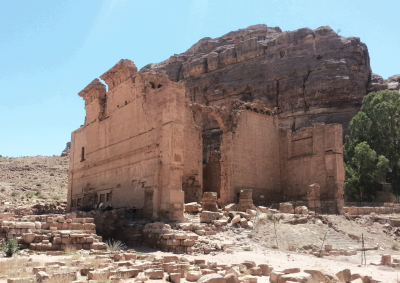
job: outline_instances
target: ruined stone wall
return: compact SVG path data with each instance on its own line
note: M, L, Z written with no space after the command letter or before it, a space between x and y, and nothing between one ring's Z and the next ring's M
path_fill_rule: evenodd
M115 207L130 207L134 206L138 209L143 209L145 216L157 218L161 215L173 219L183 212L183 203L182 178L183 173L194 175L199 174L200 156L195 159L196 146L185 149L185 139L195 143L194 135L197 134L195 125L185 125L191 122L183 86L178 83L171 83L166 76L147 73L138 73L132 61L122 59L118 64L101 76L109 86L105 101L97 89L93 98L93 86L89 85L80 95L85 101L87 114L84 126L72 133L72 143L69 182L68 204L70 209L102 202L106 205L111 204ZM188 159L188 166L184 171L184 156L186 152Z
M296 132L292 132L289 130L280 129L280 134L281 174L282 200L306 200L308 187L312 184L318 183L320 187L320 201L332 201L336 202L339 211L343 204L343 186L344 178L343 155L342 132L342 126L338 124L315 124L314 126L302 129Z
M238 120L238 124L232 136L232 185L235 198L237 198L237 193L244 189L252 189L252 194L254 203L259 204L266 204L279 198L281 189L280 180L279 176L280 172L279 163L280 159L279 148L279 129L277 117L257 113L250 111L242 111Z
M194 120L193 113L190 111L185 111L184 114L185 123L184 134L185 137L184 142L184 164L182 180L182 188L185 194L185 202L200 202L201 200L203 183L202 156L202 138L201 133L199 127L195 125Z

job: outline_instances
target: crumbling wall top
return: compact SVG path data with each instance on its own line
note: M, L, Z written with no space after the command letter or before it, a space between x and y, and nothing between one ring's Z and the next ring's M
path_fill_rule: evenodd
M86 106L91 103L94 99L101 99L105 96L106 92L106 86L102 83L101 83L99 79L96 78L80 92L77 94L85 100L85 106Z
M102 75L99 77L106 82L110 90L126 80L131 77L133 77L138 73L137 68L135 64L130 60L126 59L122 59L110 69Z

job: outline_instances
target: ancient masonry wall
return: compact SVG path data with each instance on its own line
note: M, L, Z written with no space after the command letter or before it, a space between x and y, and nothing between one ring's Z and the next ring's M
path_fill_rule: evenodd
M344 178L343 155L342 132L341 124L316 124L312 127L305 128L296 132L280 129L281 176L282 196L283 200L306 200L308 186L314 183L318 183L320 187L320 200L328 201L332 201L332 213L339 213L343 205L343 186Z
M96 226L93 218L77 218L75 213L60 215L30 215L21 217L6 213L0 214L0 238L11 239L17 237L19 246L22 250L28 248L32 250L45 251L59 251L68 248L84 249L88 250L93 249L98 249L102 250L106 249L106 245L102 242L102 237L96 235Z
M238 201L238 193L244 189L252 189L252 196L255 204L264 204L279 199L281 188L279 174L280 176L279 159L280 161L279 146L279 131L278 120L276 116L265 115L249 111L242 111L237 126L232 136L232 186L236 201Z
M200 132L198 126L195 125L193 115L191 111L184 111L183 115L184 115L185 126L184 131L184 137L185 137L183 141L184 145L183 153L184 159L184 163L182 181L182 188L184 192L185 196L185 200L200 202L202 197L203 178L202 161L202 137Z
M111 203L115 208L133 206L142 210L145 217L156 219L160 217L179 220L183 217L183 202L182 180L183 172L188 176L195 176L201 174L201 160L192 153L197 147L193 146L185 151L185 140L194 141L195 125L188 125L191 111L187 108L183 85L169 81L165 75L137 73L135 65L130 60L122 60L100 77L109 85L109 90L106 94L95 80L79 94L84 98L87 112L85 125L72 133L72 142L69 181L69 193L68 198L69 209L75 209L82 206L93 206L101 201L106 206ZM184 161L185 152L188 156L187 162Z

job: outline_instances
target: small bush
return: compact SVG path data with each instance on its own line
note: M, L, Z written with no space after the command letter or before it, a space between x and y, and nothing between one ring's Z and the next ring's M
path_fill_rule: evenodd
M33 179L38 179L38 177L34 177Z
M112 240L114 239L110 239L105 242L107 249L107 250L112 251L119 251L127 248L125 244L120 241Z
M250 247L243 247L243 250L246 251L252 251L252 248Z
M393 250L399 250L399 245L396 241L395 243L393 243L391 247L392 247Z
M243 276L251 275L251 273L250 269L247 269L243 271L240 275L240 277L245 277Z
M44 198L44 197L40 191L37 191L33 194L38 198Z
M267 219L270 220L272 220L274 218L274 214L272 213L268 213L267 215Z
M43 186L40 184L42 183L36 183L35 185L39 187Z
M57 195L53 195L51 198L51 199L56 200L60 200L61 198L61 197Z
M54 176L54 173L51 173L50 176Z
M136 252L137 258L137 259L141 259L140 258L145 256L148 254L140 252Z
M0 191L3 192L6 190L3 186Z
M16 197L18 195L16 191L12 191L11 195L12 197Z
M27 192L26 195L26 197L31 198L35 195L34 194L33 192Z
M64 249L64 254L67 255L76 255L77 253L77 249L74 247L66 247L65 251Z
M16 255L19 253L19 249L16 238L13 238L9 240L0 240L0 249L3 254L7 257L13 257L11 256Z

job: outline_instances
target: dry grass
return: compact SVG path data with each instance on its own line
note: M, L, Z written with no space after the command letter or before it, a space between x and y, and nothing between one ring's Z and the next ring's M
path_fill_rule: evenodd
M248 269L244 270L240 275L240 277L245 277L243 276L251 275L251 271Z
M99 269L100 269L100 265L103 263L104 263L104 261L100 259L96 259L92 257L88 257L90 258L85 259L85 263L89 264L93 269L94 267L94 270Z
M46 279L45 283L54 283L67 282L74 281L75 279L73 275L65 274L61 274L63 275L51 276L47 281Z
M13 258L5 259L0 259L0 279L2 275L4 279L5 278L20 277L25 277L27 276L32 275L32 267L38 266L41 264L38 262L29 262L28 259L19 257L11 257Z
M65 255L77 255L77 249L74 247L66 247L65 251L64 252Z

